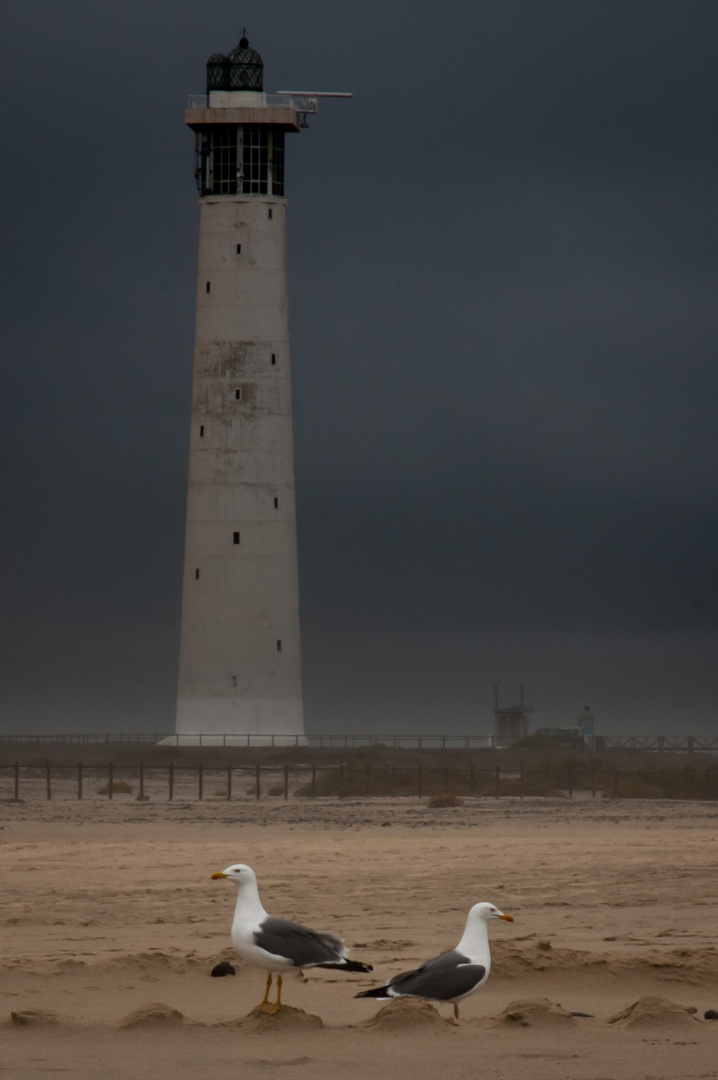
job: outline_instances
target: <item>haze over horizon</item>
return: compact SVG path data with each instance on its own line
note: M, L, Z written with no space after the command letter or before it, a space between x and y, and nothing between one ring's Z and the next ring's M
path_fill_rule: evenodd
M288 244L306 731L458 734L491 731L494 683L505 705L525 686L535 726L570 725L588 703L599 733L716 733L718 690L718 364L716 145L718 7L707 0L608 0L593 6L562 0L360 6L216 1L209 13L183 0L100 8L84 0L29 0L6 15L3 126L9 160L1 178L4 243L0 305L6 359L0 467L3 486L1 732L174 730L193 337L198 216L192 137L182 121L187 95L203 92L207 57L235 46L243 28L264 59L265 88L353 91L352 101L323 101L308 130L287 139Z

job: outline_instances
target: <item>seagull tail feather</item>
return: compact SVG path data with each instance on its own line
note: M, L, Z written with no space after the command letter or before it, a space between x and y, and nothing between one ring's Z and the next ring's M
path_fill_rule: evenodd
M329 969L333 969L352 972L367 973L373 970L372 965L365 964L361 962L350 960L342 960L344 961L333 963L325 963L313 965L314 966Z
M387 986L381 986L372 989L360 992L354 995L355 998L387 998L391 996L387 992Z

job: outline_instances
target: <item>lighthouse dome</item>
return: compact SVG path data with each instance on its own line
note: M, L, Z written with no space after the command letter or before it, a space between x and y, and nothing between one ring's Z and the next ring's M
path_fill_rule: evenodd
M229 83L229 58L223 54L215 53L207 60L207 94L214 90L227 90Z
M250 47L247 38L243 35L236 48L231 51L228 56L218 53L212 55L207 62L207 93L214 91L246 91L261 92L263 87L263 62L259 53Z
M263 91L263 62L260 54L249 46L248 39L243 35L238 45L229 55L229 90Z

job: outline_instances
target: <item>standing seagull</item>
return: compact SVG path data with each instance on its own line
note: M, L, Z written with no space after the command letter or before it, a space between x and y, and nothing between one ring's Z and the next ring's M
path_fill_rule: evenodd
M473 906L469 911L463 936L455 949L432 958L416 969L393 976L384 986L356 994L356 998L369 997L383 999L410 996L453 1003L455 1019L459 1018L458 1002L476 992L488 979L491 963L488 933L488 922L495 917L513 923L513 917L503 913L490 903L482 902Z
M366 973L373 970L371 966L347 959L348 949L342 940L329 933L316 932L298 923L272 917L264 909L259 896L256 874L247 864L234 864L224 871L212 874L212 879L230 879L239 887L231 934L233 944L238 954L245 960L269 972L263 1001L255 1008L275 1014L281 1005L282 973L291 968L319 967ZM268 1003L273 971L277 973L277 997L274 1003Z

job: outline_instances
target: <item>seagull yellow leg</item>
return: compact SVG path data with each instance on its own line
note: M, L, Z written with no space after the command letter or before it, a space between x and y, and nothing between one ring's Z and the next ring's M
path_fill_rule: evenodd
M271 971L268 975L265 991L263 999L256 1009L261 1010L265 1009L268 1005L269 996L271 985L272 979L272 975Z
M457 1004L454 1004L454 1016L456 1020L460 1019L459 1009Z
M267 1011L273 1014L277 1012L281 1005L282 975L277 975L277 997L275 1002L267 1007Z

